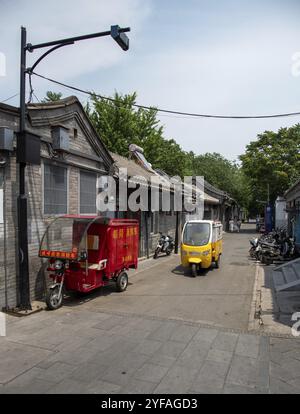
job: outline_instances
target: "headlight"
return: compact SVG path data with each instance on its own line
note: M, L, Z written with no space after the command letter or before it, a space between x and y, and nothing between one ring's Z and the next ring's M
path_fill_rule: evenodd
M55 260L54 265L55 270L61 270L63 267L63 262L60 260Z
M205 250L207 251L203 251L202 254L204 256L206 256L210 254L210 250Z

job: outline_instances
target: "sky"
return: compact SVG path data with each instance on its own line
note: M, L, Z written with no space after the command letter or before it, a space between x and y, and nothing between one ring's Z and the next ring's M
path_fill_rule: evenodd
M36 69L37 73L111 97L115 92L124 93L137 92L139 104L186 112L228 115L259 115L300 111L300 71L292 70L300 60L300 0L83 0L0 0L0 102L17 93L19 88L19 70L20 26L25 26L27 30L27 41L33 44L77 35L109 30L111 25L117 24L122 27L130 26L130 50L124 53L110 37L84 41L57 51L46 58ZM187 151L193 151L197 154L217 152L234 161L245 151L246 145L266 130L277 130L281 127L288 127L300 122L300 117L254 120L238 120L198 119L159 114L166 138L173 138ZM62 92L65 97L75 93L34 76L33 85L36 96L41 100L49 90ZM40 50L28 55L28 67L41 55ZM6 102L18 106L18 96ZM82 93L77 97L83 102L87 99ZM6 64L3 74L4 56Z

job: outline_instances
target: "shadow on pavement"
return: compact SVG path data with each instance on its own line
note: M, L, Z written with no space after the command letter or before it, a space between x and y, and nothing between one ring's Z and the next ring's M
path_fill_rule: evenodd
M256 232L256 226L246 225L242 225L240 230L238 233L236 230L232 232L229 231L226 233L231 234L248 234L252 236L257 235L261 236L261 234Z
M300 311L300 287L298 286L282 291L277 292L275 289L273 279L273 271L280 263L262 267L262 271L264 272L262 291L262 303L261 305L262 319L266 321L266 324L270 323L283 325L284 326L290 328L294 325L296 321L291 319L293 314ZM270 310L272 311L270 316Z
M192 278L192 276L191 269L185 268L183 266L179 265L175 267L171 272L173 274L180 276ZM198 272L198 276L206 276L210 269L200 269Z
M117 292L115 283L111 281L107 286L103 286L93 290L93 291L87 293L75 292L67 292L66 296L64 297L63 306L70 307L74 307L79 306L96 299L102 297L108 296L114 293L122 294L124 292ZM128 281L128 288L134 283Z

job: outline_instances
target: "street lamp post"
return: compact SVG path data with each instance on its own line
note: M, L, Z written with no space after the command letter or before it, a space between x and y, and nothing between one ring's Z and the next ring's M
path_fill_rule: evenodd
M30 295L29 270L28 249L28 232L27 209L27 199L25 185L25 175L27 163L36 163L32 159L30 144L35 141L29 141L26 131L26 74L31 75L38 64L47 56L54 51L62 47L76 43L76 42L100 37L111 36L125 52L129 49L129 39L125 33L130 31L130 27L124 28L120 28L117 24L108 31L62 39L34 45L27 43L26 27L21 27L21 51L20 74L20 111L19 132L17 142L17 161L19 164L19 192L17 204L18 236L18 276L19 280L18 287L19 292L18 303L18 307L22 310L31 310ZM29 68L26 67L26 56L27 52L32 53L35 49L50 48Z

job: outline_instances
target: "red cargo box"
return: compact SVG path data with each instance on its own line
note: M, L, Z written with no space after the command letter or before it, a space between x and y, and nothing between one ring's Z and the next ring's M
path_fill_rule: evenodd
M117 283L117 290L122 291L126 289L128 281L126 270L137 267L138 263L139 239L139 220L125 219L111 219L98 216L72 216L68 215L57 218L50 224L45 233L41 243L39 257L48 258L49 262L48 270L55 283L52 288L52 299L61 294L61 287L59 292L55 291L54 287L64 285L65 289L71 291L88 292L94 289L108 284L111 279ZM47 302L48 307L55 309L52 305Z

